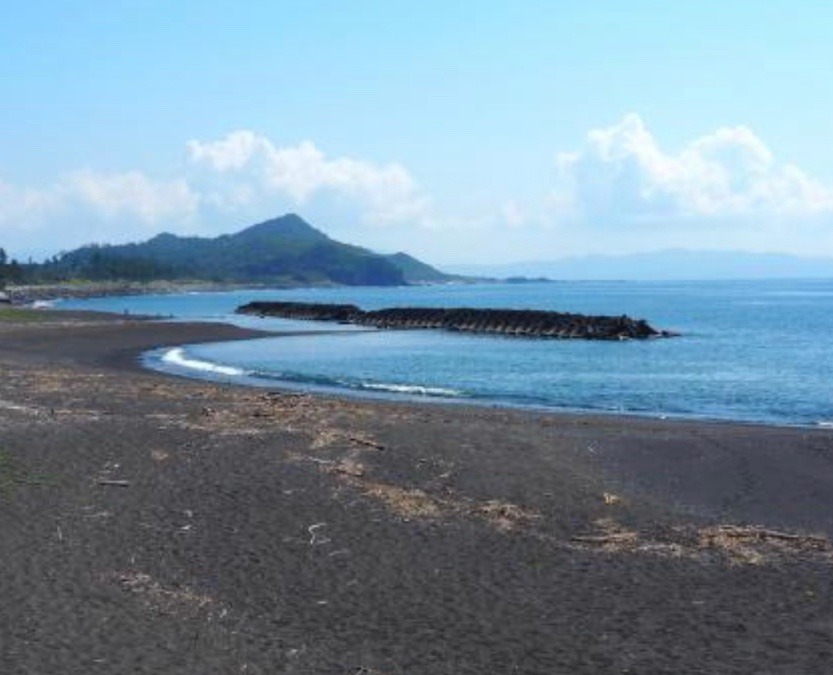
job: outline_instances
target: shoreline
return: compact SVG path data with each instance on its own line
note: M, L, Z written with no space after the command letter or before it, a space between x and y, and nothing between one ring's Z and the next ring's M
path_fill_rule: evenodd
M388 402L418 405L441 406L470 406L476 409L493 409L542 414L595 418L621 417L627 419L703 424L734 425L742 427L756 427L813 430L833 429L833 423L822 419L815 422L780 422L773 420L699 416L687 413L672 413L655 411L613 410L549 406L545 404L517 403L497 398L477 397L469 395L453 396L396 392L390 392L287 380L258 378L246 373L230 375L212 375L209 370L190 369L186 366L172 366L161 363L146 363L143 359L156 349L137 352L136 361L141 369L185 379L261 390L268 389L284 389L290 392L359 401L376 402ZM277 332L264 331L259 335L251 336L269 338L330 335L340 335L342 332L308 331ZM200 342L165 345L159 349L184 348L201 344ZM204 362L212 366L228 367L223 364Z
M201 321L182 321L170 322L155 316L127 315L86 310L36 309L37 314L50 315L51 322L65 323L62 318L78 321L88 317L97 319L104 324L112 322L119 323L149 322L159 326L178 326L185 330L160 330L164 343L147 346L135 345L126 350L92 360L99 365L108 362L117 368L136 373L152 374L193 382L260 391L268 389L282 390L289 394L307 395L344 402L414 406L449 406L455 408L470 408L474 411L490 410L510 412L532 416L549 415L593 422L620 418L624 421L717 426L758 429L793 430L833 434L833 423L822 420L812 423L780 423L761 420L749 420L730 418L701 417L679 413L598 410L578 408L559 408L542 405L514 404L496 399L489 399L437 397L354 390L277 380L261 385L235 381L221 377L169 370L163 367L157 368L145 364L142 359L153 351L185 347L216 342L268 338L341 335L340 331L322 331L318 330L281 332L240 327L230 323Z
M371 403L400 403L404 405L466 407L476 410L502 410L537 415L547 415L594 419L617 418L660 422L731 426L818 431L833 430L833 421L801 422L781 422L762 420L698 416L693 414L623 410L612 410L548 406L544 404L513 403L505 400L466 396L452 397L443 395L389 392L323 385L276 379L262 380L258 383L250 381L258 379L249 375L212 375L209 371L202 375L198 369L188 373L185 366L144 365L140 360L140 369L182 379L257 390L279 389L298 394ZM305 333L272 333L262 336L279 338L285 335L322 335L320 331ZM159 349L181 348L202 344L198 342L164 346ZM137 357L147 357L151 352L140 352Z
M297 288L293 286L280 287L269 284L264 285L193 280L189 281L118 282L90 282L25 285L10 285L5 289L13 305L29 305L36 301L51 301L69 299L90 299L106 297L124 297L148 295L169 295L193 293L206 293L256 289L278 289L283 290Z
M397 397L400 389L416 389L430 381L426 388L447 389L475 405L496 405L562 414L594 414L676 419L697 421L809 428L823 428L832 420L822 380L805 373L815 359L805 355L817 352L823 358L823 349L818 342L786 355L782 376L756 356L746 360L732 357L733 342L725 340L726 331L718 333L718 352L711 361L704 336L693 332L689 343L667 348L655 347L659 356L656 362L632 355L638 350L634 347L623 350L626 365L624 369L613 352L604 354L602 359L612 367L612 377L588 364L587 374L582 375L584 366L576 356L580 347L568 347L555 361L567 359L569 365L554 377L530 375L537 385L523 385L527 378L515 376L515 384L486 379L488 368L475 379L466 382L466 374L456 375L429 367L427 376L391 378L392 369L385 369L381 360L371 360L367 371L348 366L338 371L306 362L307 368L295 367L290 360L283 359L279 371L289 372L290 380L311 380L310 392L363 397L362 389L390 388ZM655 362L659 374L656 389L640 370L645 366L653 373ZM242 369L261 369L265 362L244 358ZM518 372L526 372L526 362L507 352L507 358L518 364ZM746 383L744 373L751 368L758 368L755 382ZM219 307L221 312L231 312L227 304L208 301L204 306ZM747 349L746 353L756 355L765 353L758 343L755 349ZM112 301L101 306L118 311L121 304ZM697 380L709 373L711 378L698 388ZM578 383L571 382L570 372L579 372ZM332 389L318 390L315 384L332 385ZM708 371L700 372L701 362L709 362ZM297 391L297 384L290 382L281 384ZM161 305L157 309L166 314L169 310ZM265 363L264 377L271 376ZM501 377L496 370L492 377Z
M349 286L332 283L308 284L310 283L286 284L247 282L217 282L198 280L172 281L168 279L146 282L105 281L99 282L73 282L27 285L9 285L3 289L9 297L11 303L16 306L26 306L38 301L52 301L66 299L90 299L106 297L124 297L150 295L170 295L194 293L216 293L251 290L294 290L312 288L349 288ZM503 282L499 279L483 279L474 278L465 281L421 282L406 283L401 287L464 285ZM544 281L535 279L535 283Z
M253 389L283 389L288 392L356 401L375 403L389 402L410 405L448 406L514 411L536 415L547 414L594 419L619 418L663 422L806 430L833 431L833 421L820 420L806 423L700 416L682 413L599 410L518 403L496 399L468 397L462 398L385 393L277 380L256 384L189 372L146 365L142 360L149 352L161 349L180 348L207 343L250 339L330 335L341 335L341 331L323 331L319 330L282 332L240 327L230 323L199 321L178 321L174 325L189 326L188 336L170 343L137 348L133 354L128 353L120 363L121 367L139 372L150 372L186 380ZM62 318L96 317L106 321L149 321L164 325L174 324L157 316L128 315L90 310L39 309L35 310L41 316L50 316L56 321ZM200 330L203 326L208 327L202 340Z
M207 672L524 673L674 672L679 673L822 673L833 663L833 512L833 431L392 402L258 390L166 375L143 368L136 355L154 346L263 335L223 324L165 323L57 310L27 324L0 323L0 565L0 667L5 672Z

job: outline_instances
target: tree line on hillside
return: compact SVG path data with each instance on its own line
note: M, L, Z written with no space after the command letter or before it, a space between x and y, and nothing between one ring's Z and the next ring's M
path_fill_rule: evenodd
M385 286L446 281L451 277L404 253L382 255L361 247L336 241L312 226L296 214L288 214L251 226L235 233L215 237L179 236L165 232L143 242L112 245L90 244L52 257L41 263L8 261L4 252L0 272L0 282L18 284L46 284L80 281L102 282L199 281L223 283L258 283L288 285L362 285Z
M27 276L25 266L20 263L15 259L10 259L7 254L5 248L0 248L0 288L4 288L8 284L15 284L24 283Z
M224 251L213 250L175 251L134 252L131 246L88 245L71 252L59 254L41 263L30 262L22 263L8 257L4 250L0 249L0 285L49 284L77 281L100 282L118 281L135 282L198 280L221 283L265 282L292 285L331 283L346 285L396 285L404 283L402 271L381 257L356 254L352 251L326 244L312 247L302 252L272 252L270 256L261 251L247 251L232 247Z
M113 280L136 281L149 281L162 277L165 272L170 271L148 260L110 257L101 252L98 247L90 247L93 251L88 260L81 265L65 258L66 254L55 256L39 264L31 261L24 263L9 257L4 248L0 248L0 286L29 284L58 283L78 280L85 281L109 281Z

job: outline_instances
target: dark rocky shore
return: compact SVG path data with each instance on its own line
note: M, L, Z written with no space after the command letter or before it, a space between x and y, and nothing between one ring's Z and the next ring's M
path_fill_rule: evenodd
M19 310L0 326L0 674L319 675L601 674L828 675L833 667L833 431L566 415L448 406L369 402L248 389L181 379L140 369L140 351L166 345L256 337L256 333L227 326L128 320L97 315Z
M417 329L441 329L477 333L544 338L606 340L642 339L673 336L672 332L656 330L644 320L624 316L596 316L536 310L465 308L433 308L413 307L393 308L365 311L353 304L340 304L255 301L237 308L237 313L264 316L323 321L334 321L378 328Z

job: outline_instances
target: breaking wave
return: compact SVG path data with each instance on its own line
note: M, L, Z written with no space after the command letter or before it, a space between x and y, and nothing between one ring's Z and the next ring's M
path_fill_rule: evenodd
M438 387L431 387L415 385L380 383L361 383L359 387L366 390L396 393L411 395L449 397L454 398L464 396L463 392L456 390Z
M190 358L186 355L184 349L177 347L169 350L161 356L161 361L167 364L211 374L230 376L242 376L247 374L247 372L239 368L219 364L207 361Z
M199 372L207 376L239 377L252 384L257 384L259 380L264 383L282 383L288 385L318 387L322 388L372 392L382 394L396 394L413 397L432 397L455 398L465 397L464 392L454 389L411 384L389 383L357 380L346 378L336 378L291 372L279 372L264 370L249 370L189 356L183 348L177 347L166 351L157 358L165 365Z

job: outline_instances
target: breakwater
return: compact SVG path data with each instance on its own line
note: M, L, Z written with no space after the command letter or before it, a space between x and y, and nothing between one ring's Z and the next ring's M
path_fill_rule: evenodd
M655 329L642 319L635 319L628 316L596 316L540 310L404 307L365 311L353 304L340 304L256 301L237 307L236 312L242 314L306 320L331 321L387 329L439 329L486 334L564 339L617 340L669 337L675 333Z

